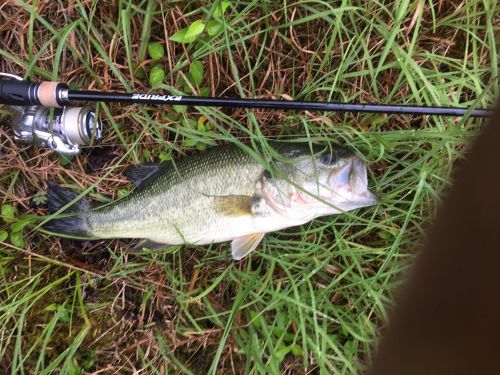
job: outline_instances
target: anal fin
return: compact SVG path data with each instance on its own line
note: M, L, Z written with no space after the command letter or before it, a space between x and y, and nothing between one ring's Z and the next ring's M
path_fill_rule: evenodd
M251 252L256 248L266 233L254 233L236 238L231 242L231 249L232 257L236 260L240 260L247 256Z

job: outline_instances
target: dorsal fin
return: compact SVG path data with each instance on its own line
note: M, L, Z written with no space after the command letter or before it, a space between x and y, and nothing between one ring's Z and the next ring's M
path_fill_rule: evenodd
M123 173L125 177L127 177L134 186L137 187L157 173L161 169L162 165L161 163L145 163L141 164L133 165L125 169Z

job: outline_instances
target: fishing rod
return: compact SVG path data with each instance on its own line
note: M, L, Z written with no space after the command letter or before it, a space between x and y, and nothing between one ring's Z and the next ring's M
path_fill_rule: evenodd
M29 81L9 80L0 82L0 104L19 105L39 105L58 108L68 105L75 101L129 103L134 104L211 106L239 108L251 108L328 111L345 112L426 115L453 116L463 116L467 114L472 117L489 117L492 112L486 109L470 109L457 107L425 106L380 104L367 104L332 102L322 102L308 101L232 98L226 98L191 96L182 96L166 94L130 93L70 90L67 85L56 82L33 83Z
M79 146L87 144L91 140L97 140L101 137L102 129L102 123L96 118L95 113L86 107L68 107L74 102L111 102L135 104L208 106L238 108L253 108L295 110L308 110L342 112L420 115L488 117L493 111L486 109L472 109L456 107L382 104L372 104L286 100L206 97L148 93L130 93L76 90L71 90L68 85L58 82L45 82L37 83L21 79L10 74L0 73L0 75L10 79L0 80L0 104L4 104L19 108L29 109L27 114L23 112L17 122L23 123L24 133L29 132L29 128L42 131L42 133L31 137L17 133L17 139L28 142L38 139L45 139L40 145L52 148L61 153L74 154L79 152ZM59 138L47 139L48 126L50 122L48 116L48 108L56 108L57 129Z

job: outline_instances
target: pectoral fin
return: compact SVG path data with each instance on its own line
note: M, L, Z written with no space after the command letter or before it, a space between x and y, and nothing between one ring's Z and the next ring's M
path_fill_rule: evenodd
M250 215L252 212L253 197L249 196L239 195L229 195L227 196L218 196L214 198L214 202L215 210L218 212L228 216L237 216Z
M256 248L266 233L254 233L245 236L234 238L231 244L231 250L232 256L235 260L239 260L245 257L252 251Z
M215 197L214 202L215 210L218 212L228 216L258 215L261 215L267 213L267 208L264 199L259 196L228 195L230 196L221 196Z

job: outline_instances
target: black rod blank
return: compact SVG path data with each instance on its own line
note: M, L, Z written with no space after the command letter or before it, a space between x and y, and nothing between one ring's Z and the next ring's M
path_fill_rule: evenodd
M82 91L68 90L68 101L93 101L148 104L157 105L167 104L176 105L209 106L219 107L276 109L291 110L309 110L326 111L372 113L453 116L463 116L467 114L472 117L487 117L491 115L491 110L483 109L471 109L455 107L424 106L382 104L366 104L331 102L297 101L232 98L224 98L189 96L180 96L164 94L135 94L108 92Z
M0 80L0 104L23 106L30 105L41 105L47 107L57 107L68 105L73 101L93 101L131 103L139 103L155 105L176 105L208 106L242 108L256 108L294 110L308 110L346 112L403 114L418 115L461 116L468 115L472 117L489 117L493 111L486 109L472 109L456 107L425 106L383 104L363 104L351 103L260 99L205 97L147 93L124 93L91 91L69 90L67 85L57 82L48 82L34 83L27 81L8 79L10 80Z

